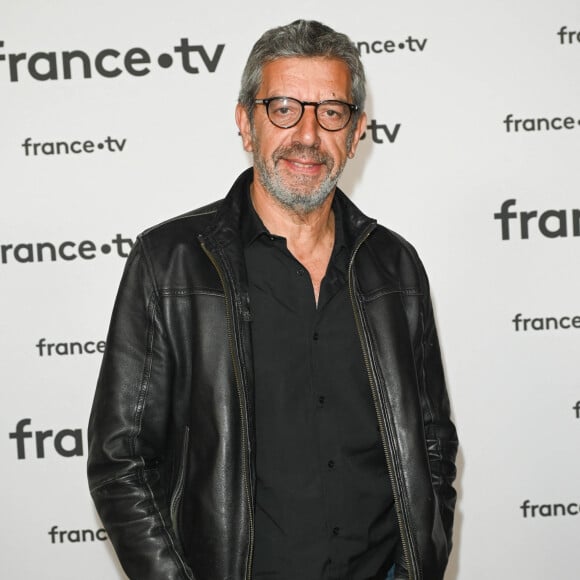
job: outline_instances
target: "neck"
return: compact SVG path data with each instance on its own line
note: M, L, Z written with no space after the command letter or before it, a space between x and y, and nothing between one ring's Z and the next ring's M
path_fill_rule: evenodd
M297 256L293 249L297 250L297 253L312 252L321 244L326 246L330 243L331 248L334 241L334 216L332 210L332 204L334 193L330 194L321 206L308 212L303 212L286 207L281 204L267 192L254 183L250 189L251 198L255 210L270 233L286 238L288 247L292 253Z

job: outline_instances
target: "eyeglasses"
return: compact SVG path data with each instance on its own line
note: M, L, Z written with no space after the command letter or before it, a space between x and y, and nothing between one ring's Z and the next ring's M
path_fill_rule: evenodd
M289 97L274 97L265 99L256 99L254 103L265 105L268 118L276 127L287 129L291 128L298 124L304 114L305 106L313 106L315 109L315 114L318 124L324 129L328 131L338 131L344 128L349 122L353 112L358 111L358 106L341 101L335 100L326 100L319 102L305 102Z

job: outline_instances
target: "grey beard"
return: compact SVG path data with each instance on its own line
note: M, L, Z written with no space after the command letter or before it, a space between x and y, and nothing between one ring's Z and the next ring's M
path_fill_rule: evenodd
M254 165L257 171L259 180L265 189L283 206L301 214L307 214L320 207L334 190L344 166L338 168L338 171L332 172L333 167L331 164L329 172L323 181L317 188L306 193L285 186L276 170L270 171L266 164L265 160L254 153ZM322 156L316 151L299 145L288 148L294 153L308 152L308 157L324 163L328 161L326 157ZM281 151L276 151L273 156L274 167L278 158L282 157ZM284 149L283 154L287 154L290 150ZM304 184L308 183L305 177Z

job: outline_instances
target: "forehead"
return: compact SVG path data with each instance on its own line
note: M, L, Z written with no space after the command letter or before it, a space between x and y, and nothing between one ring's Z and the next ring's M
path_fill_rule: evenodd
M329 99L349 100L351 96L351 80L349 68L345 62L339 59L319 57L290 57L288 58L280 58L265 64L262 70L262 82L257 97L264 98L275 96L289 96L305 100L315 101Z

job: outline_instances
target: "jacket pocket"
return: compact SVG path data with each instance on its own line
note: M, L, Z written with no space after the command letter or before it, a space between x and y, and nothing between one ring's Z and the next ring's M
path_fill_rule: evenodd
M170 505L170 513L173 530L178 540L180 540L179 525L179 515L183 494L186 473L189 443L189 428L187 425L184 432L178 476L176 482L172 495Z

